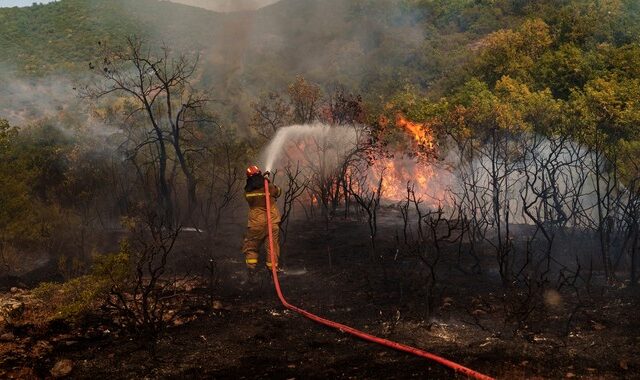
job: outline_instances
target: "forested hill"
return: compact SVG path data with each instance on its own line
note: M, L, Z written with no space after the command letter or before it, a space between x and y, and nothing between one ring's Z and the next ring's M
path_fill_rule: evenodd
M550 88L556 96L566 98L570 92L606 71L633 72L640 32L640 3L634 0L585 1L581 0L541 1L502 0L492 1L458 0L284 0L256 11L224 14L164 1L150 0L62 0L58 2L26 8L0 8L0 68L24 77L57 75L64 73L86 73L99 48L98 43L118 44L128 35L144 36L154 47L164 43L173 49L201 53L204 86L216 90L218 98L231 98L244 103L263 92L282 88L299 74L326 87L336 83L347 85L371 99L389 96L410 86L421 93L431 93L433 98L447 93L474 76L493 86L503 74L519 78L537 89Z
M89 61L94 58L98 50L97 42L115 43L130 35L138 35L148 38L155 37L156 28L162 27L166 34L175 33L186 35L201 36L207 25L215 25L216 13L191 7L153 0L64 0L57 2L25 8L0 8L0 48L2 52L0 62L8 68L14 68L25 75L39 75L82 70L86 69ZM195 20L185 24L184 19Z

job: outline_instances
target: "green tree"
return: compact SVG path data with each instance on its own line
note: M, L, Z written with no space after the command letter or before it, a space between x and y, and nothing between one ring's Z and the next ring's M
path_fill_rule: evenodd
M553 41L548 25L541 19L526 20L518 29L505 29L494 32L481 41L476 72L484 78L490 84L497 82L501 77L506 75L531 84L533 80L531 74L536 62L550 46Z

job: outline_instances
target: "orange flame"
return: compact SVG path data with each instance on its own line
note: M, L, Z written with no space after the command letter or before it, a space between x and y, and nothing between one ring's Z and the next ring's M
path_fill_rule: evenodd
M429 124L413 122L400 113L396 113L395 126L403 129L418 146L412 153L414 157L404 155L400 153L397 158L380 158L374 161L372 168L373 175L368 186L376 186L382 174L382 198L396 202L407 198L407 185L413 186L417 196L422 197L425 202L431 204L446 203L447 199L446 192L442 183L446 182L446 178L442 178L445 174L434 166L432 159L435 155L436 144L433 131ZM387 118L380 118L381 125L388 126Z
M397 151L393 152L395 157L374 157L366 173L362 173L358 170L346 169L347 178L357 179L347 184L355 191L376 191L382 175L381 198L388 202L399 202L407 199L407 185L414 187L416 196L422 199L425 205L433 206L442 203L447 203L447 193L443 184L447 182L446 174L433 164L434 152L437 148L432 128L430 123L419 123L411 121L401 114L397 114L394 121L390 121L382 116L379 123L387 129L395 127L408 135L411 139L411 146L399 147ZM309 160L314 160L315 156L312 152L317 148L307 140L301 140L286 147L284 157L292 162L300 162L304 168L309 165ZM320 200L315 194L307 194L304 202L314 206L318 205ZM363 175L367 175L364 181L357 180ZM306 175L315 175L313 172Z
M427 148L433 150L435 145L434 140L433 132L429 126L425 123L419 123L413 122L409 120L399 112L396 116L396 120L395 124L400 127L404 128L419 145Z
M415 158L404 157L406 158L382 158L374 162L372 168L373 174L369 182L370 187L377 186L381 174L382 176L382 198L393 201L399 201L407 198L407 185L415 186L416 195L424 196L425 201L444 201L446 197L446 193L438 183L439 181L438 174L432 165L419 161Z

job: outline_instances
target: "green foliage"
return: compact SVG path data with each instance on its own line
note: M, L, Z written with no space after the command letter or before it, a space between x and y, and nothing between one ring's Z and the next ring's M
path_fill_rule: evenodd
M19 140L19 132L16 128L12 127L4 120L0 120L0 183L3 183L0 187L0 236L3 242L19 240L23 241L38 238L35 222L39 213L38 202L34 200L31 191L31 185L34 178L33 172L26 162L28 158L17 144Z
M92 213L97 212L99 198L107 190L106 181L108 177L105 166L108 161L99 154L100 150L82 141L75 140L47 122L38 123L19 129L12 127L5 121L0 121L0 180L3 185L0 189L0 258L5 252L45 251L64 268L66 273L81 274L77 269L87 267L90 247L85 251L84 243L90 239L87 232Z
M570 105L576 131L575 135L583 143L606 154L611 159L615 161L619 144L623 141L627 148L634 146L636 142L640 140L640 105L638 101L640 94L640 79L626 80L621 80L614 76L610 78L597 78L587 83L581 91L576 91L572 93ZM622 161L621 165L626 167L626 162Z
M634 0L539 0L351 0L284 0L253 15L223 15L155 0L65 0L37 7L0 9L0 64L26 76L89 71L89 64L101 72L106 64L97 53L105 46L118 46L126 35L144 36L155 49L164 41L171 49L198 52L205 63L197 73L198 87L211 87L221 124L235 128L250 123L251 104L266 90L283 91L298 74L309 82L300 82L289 88L291 97L299 99L295 117L302 123L310 112L319 112L317 100L337 83L345 84L349 92L362 93L370 111L369 122L375 124L381 114L392 119L395 111L462 139L487 136L491 131L532 131L546 135L568 135L585 145L605 152L628 178L636 167L613 158L637 153L640 118L640 4ZM79 222L64 213L91 210L102 193L108 195L110 169L94 154L96 150L66 136L47 122L18 130L0 122L0 181L0 231L5 242L17 238L34 241L54 234L61 220ZM218 133L199 126L193 130L194 141L208 141L216 160L198 167L198 173L209 177L208 188L223 187L227 178L234 178L233 163L217 159L232 152L234 162L256 152L233 133L214 146ZM124 96L93 110L97 118L114 124L137 107ZM210 191L200 187L201 197L209 197Z
M422 10L420 20L438 26L434 31L442 36L456 32L464 32L462 41L468 41L467 54L471 53L470 58L459 62L441 76L440 85L427 92L413 86L411 95L402 90L392 99L393 106L418 121L439 124L450 134L460 139L475 137L483 138L491 130L532 131L546 135L568 136L604 154L624 173L634 173L635 167L617 158L620 151L633 152L640 138L638 105L640 72L640 9L637 2L621 0L590 2L577 0L524 2L512 1L464 1L448 2L432 0L406 2ZM481 29L479 20L468 24L471 14L485 14L495 28ZM437 58L442 52L430 50Z
M98 41L108 43L123 33L136 30L135 25L121 10L116 1L103 2L91 1L65 0L47 5L41 5L25 8L5 8L0 10L0 49L3 53L0 62L10 66L16 65L21 72L31 75L76 70L87 67L87 62L97 53Z
M93 276L83 276L71 279L66 282L61 284L53 283L43 283L33 290L35 296L51 307L51 319L75 319L95 309L99 304L105 293L106 287L106 282L101 281Z
M90 274L74 278L62 283L53 283L49 282L43 283L33 290L34 295L45 303L49 309L49 315L51 319L68 319L73 320L95 311L101 306L112 288L120 285L131 275L130 252L127 244L123 242L119 253L96 256L93 268Z
M620 140L617 145L619 161L618 163L619 171L622 181L629 189L631 191L635 193L640 193L640 140L629 141L625 140Z
M107 282L111 285L116 285L122 283L131 276L131 250L127 240L122 240L119 253L105 255L101 255L94 258L94 263L92 271L92 276Z
M488 83L494 83L503 76L507 75L531 83L530 73L536 62L551 44L552 40L548 25L540 19L526 20L517 30L508 29L500 30L489 35L480 44L480 52L476 72L484 78Z

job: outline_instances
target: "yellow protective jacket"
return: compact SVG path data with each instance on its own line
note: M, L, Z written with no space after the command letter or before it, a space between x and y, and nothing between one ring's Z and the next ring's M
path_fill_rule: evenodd
M262 187L249 191L245 191L245 197L249 205L248 226L252 228L266 227L267 222L266 215L266 201L264 187ZM281 217L277 205L276 200L281 194L281 189L277 186L270 183L269 186L269 191L271 199L271 213L272 223L275 225L281 222Z

